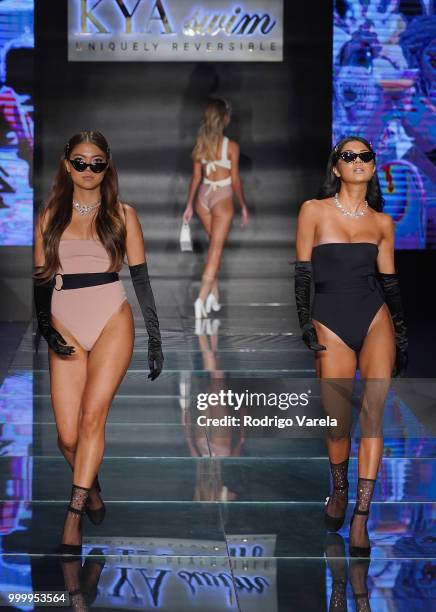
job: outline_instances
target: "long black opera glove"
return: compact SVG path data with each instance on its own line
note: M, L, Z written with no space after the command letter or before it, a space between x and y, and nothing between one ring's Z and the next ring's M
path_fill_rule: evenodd
M164 357L162 351L162 346L158 320L153 292L151 286L148 271L147 262L133 266L129 266L129 270L137 298L139 303L146 327L149 338L148 343L148 358L150 373L148 377L153 381L158 377L163 368Z
M295 264L295 295L299 322L303 333L302 338L308 348L315 351L326 350L324 345L319 344L315 327L313 325L311 319L310 297L312 274L312 266L310 261L297 261Z
M42 283L34 279L34 298L39 334L44 337L49 347L56 353L60 355L69 355L73 354L75 350L73 346L67 345L67 343L60 333L50 324L51 301L53 290L53 283L49 281ZM38 338L36 344L38 347Z
M397 274L389 274L379 273L378 275L386 303L390 312L395 330L396 354L396 361L393 374L394 377L398 376L405 377L408 363L408 336L401 296L399 282Z

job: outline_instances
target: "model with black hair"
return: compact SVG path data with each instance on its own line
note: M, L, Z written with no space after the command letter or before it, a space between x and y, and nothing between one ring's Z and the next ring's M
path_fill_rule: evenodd
M390 216L382 212L383 201L376 171L375 154L369 142L357 136L341 139L330 154L325 181L318 198L304 202L299 213L296 241L295 290L298 315L304 342L315 354L317 376L321 379L321 393L325 410L339 421L337 428L332 428L326 438L334 491L327 500L325 520L329 530L336 531L343 525L348 501L348 465L350 450L350 403L357 367L364 382L359 417L361 436L358 458L358 476L357 499L350 531L350 555L355 556L370 556L367 522L377 474L383 450L382 421L384 403L392 374L404 375L407 364L407 333L394 261L394 223ZM312 278L315 286L313 305L310 299Z

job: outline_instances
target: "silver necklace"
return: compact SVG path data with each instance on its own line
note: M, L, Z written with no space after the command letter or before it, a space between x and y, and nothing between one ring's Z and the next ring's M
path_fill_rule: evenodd
M351 211L342 206L339 201L338 197L338 193L336 193L334 197L335 204L336 206L343 215L357 218L363 216L367 213L368 205L368 203L365 199L364 205L364 209L360 211Z
M78 202L73 200L73 207L78 211L80 215L85 215L89 213L100 205L101 201L99 200L98 202L88 205L83 205Z

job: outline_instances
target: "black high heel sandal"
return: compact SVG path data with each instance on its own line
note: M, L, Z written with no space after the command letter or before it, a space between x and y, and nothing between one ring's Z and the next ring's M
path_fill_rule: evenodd
M74 545L61 543L60 548L60 553L62 556L67 555L71 555L72 557L71 561L77 560L77 557L81 557L82 553L82 544L78 545ZM81 518L79 519L80 523L79 528L81 532L81 523L84 512L83 510L78 510L72 506L68 506L67 512L72 512L73 514L80 515Z
M340 530L343 525L345 521L346 511L348 503L345 507L345 511L343 515L344 516L334 517L327 513L327 506L330 499L331 498L327 498L325 511L324 516L325 525L328 531L332 532L336 532ZM333 495L335 491L346 491L349 486L347 480L347 484L341 487L334 487L333 490Z
M324 515L325 526L329 532L337 532L344 524L348 503L348 493L349 483L347 477L348 471L349 457L346 460L339 463L332 463L329 459L329 463L333 490L330 496L326 500ZM336 517L329 515L327 509L329 502L332 501L340 506L341 506L339 494L345 492L345 496L342 501L342 504L345 500L344 514ZM334 501L335 492L338 499Z
M85 507L85 511L88 518L96 526L102 523L105 517L106 513L106 508L104 502L101 498L102 506L96 509L92 509L88 507L89 497L88 498L87 503ZM99 494L101 493L101 487L98 478L98 474L95 479L95 485Z
M350 543L349 550L350 557L359 558L369 558L371 551L371 546L366 547L356 546L352 546ZM368 516L370 511L363 511L354 509L353 516L350 525L350 529L351 529L355 515L359 515ZM369 536L367 532L367 528L365 524L366 533L369 541Z
M366 558L370 558L371 546L357 546L351 545L351 530L355 516L364 516L368 517L372 498L376 481L375 479L371 479L359 477L358 480L356 504L350 526L350 541L349 552L351 557ZM368 542L370 543L369 535L367 529L367 519L365 522L365 532Z

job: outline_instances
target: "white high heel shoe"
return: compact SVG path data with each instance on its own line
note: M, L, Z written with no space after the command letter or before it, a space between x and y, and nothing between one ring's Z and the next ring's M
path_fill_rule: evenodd
M213 309L216 313L217 312L221 309L221 305L217 300L214 294L210 292L205 302L205 306L206 312L209 314Z
M200 298L197 298L194 303L195 317L197 319L205 318L207 317L207 313L203 302Z

